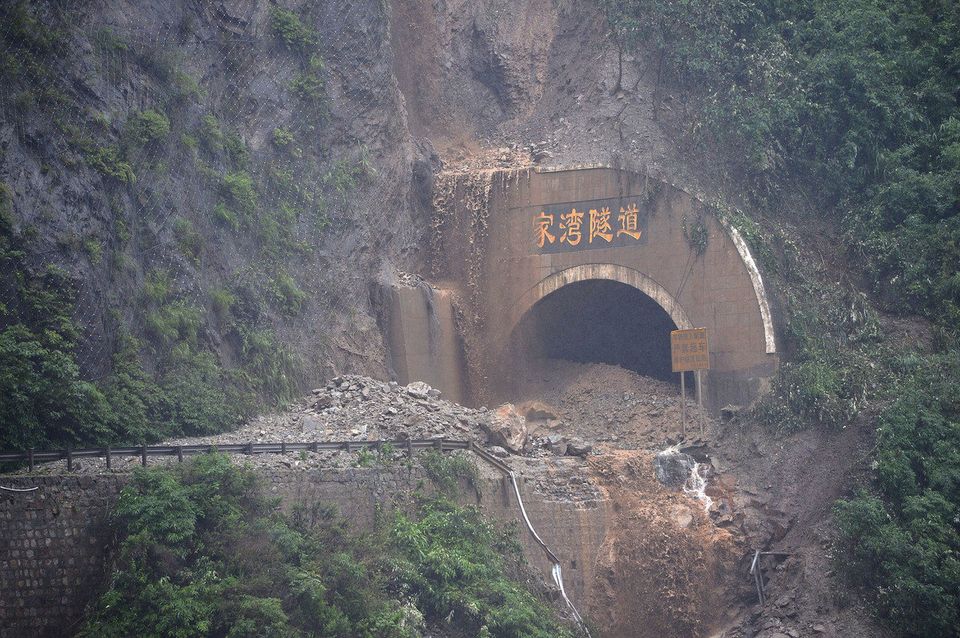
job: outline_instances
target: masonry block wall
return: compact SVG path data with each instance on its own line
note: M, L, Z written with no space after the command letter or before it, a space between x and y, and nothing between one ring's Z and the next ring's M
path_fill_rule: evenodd
M129 474L102 475L4 476L1 483L8 488L39 488L31 492L0 492L0 638L73 636L86 606L105 585L114 537L109 515ZM266 490L280 499L282 509L288 512L299 505L308 508L316 503L333 504L352 525L360 529L371 527L377 516L401 505L414 489L429 482L421 470L393 467L306 470L294 469L261 470ZM562 558L567 591L578 605L587 600L595 558L605 534L607 501L545 501L521 484L529 517L546 543ZM510 523L520 518L515 497L507 480L492 472L486 472L476 489L465 486L462 499L466 504L477 504L493 519ZM527 561L549 581L550 565L530 536L521 527L520 538Z
M3 486L17 488L39 488L31 492L0 492L0 636L7 638L34 636L68 636L76 631L75 623L89 597L101 583L112 535L109 513L126 481L123 475L99 476L4 477Z

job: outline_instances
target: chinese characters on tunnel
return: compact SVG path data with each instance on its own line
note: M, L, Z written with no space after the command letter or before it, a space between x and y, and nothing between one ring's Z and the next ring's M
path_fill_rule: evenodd
M646 244L647 214L638 207L639 198L618 198L554 205L533 209L533 242L538 253L550 253L577 250Z

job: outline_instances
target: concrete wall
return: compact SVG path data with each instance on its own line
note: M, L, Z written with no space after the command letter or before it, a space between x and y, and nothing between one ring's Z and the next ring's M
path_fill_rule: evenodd
M129 475L116 474L89 476L2 477L6 487L39 487L38 491L23 493L0 492L0 638L21 638L25 636L72 636L86 604L104 587L113 535L108 515ZM398 467L337 469L314 471L294 470L272 471L265 474L267 489L280 498L284 510L319 503L333 504L352 525L369 529L378 513L392 508L426 479L421 471ZM596 555L605 534L607 501L555 502L542 501L521 485L529 515L541 536L564 561L565 586L576 604L587 600ZM465 490L464 501L479 504L491 518L506 522L519 520L518 506L507 481L491 473L480 481L479 495ZM521 539L527 560L549 580L549 563L527 533L521 529Z
M707 327L710 339L711 371L704 377L708 402L713 409L727 403L744 404L756 397L778 366L772 321L762 279L744 242L731 229L724 227L700 201L673 186L635 173L606 168L594 168L548 172L526 171L493 175L488 209L480 224L483 229L482 278L474 277L482 289L474 297L483 320L484 340L494 352L507 346L512 329L538 300L564 284L591 278L611 278L639 288L667 310L679 327ZM623 197L637 203L648 222L643 242L627 246L580 249L563 252L546 252L535 242L534 219L540 210L553 206L584 208L583 201ZM433 243L441 253L434 275L446 280L462 277L466 247L477 244L477 220L442 221L442 236ZM702 254L693 248L684 231L699 222L706 228L707 242ZM495 369L499 358L492 355L484 364Z
M387 335L391 365L399 383L406 384L415 381L422 381L442 391L446 399L460 403L465 399L465 388L463 351L456 325L451 291L436 289L425 284L420 286L391 285L386 292L388 318Z

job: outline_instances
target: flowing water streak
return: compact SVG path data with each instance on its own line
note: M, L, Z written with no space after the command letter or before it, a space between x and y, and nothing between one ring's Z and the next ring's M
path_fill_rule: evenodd
M558 587L562 597L571 611L574 618L578 623L585 634L590 638L591 636L581 616L567 595L563 586L562 568L558 558L548 547L536 532L526 512L519 488L515 473L511 470L509 474L526 527L543 550L553 565L551 572L554 581Z
M713 503L712 498L705 493L707 482L699 473L700 463L695 463L687 480L683 488L685 493L701 501L704 505L704 511L708 513Z

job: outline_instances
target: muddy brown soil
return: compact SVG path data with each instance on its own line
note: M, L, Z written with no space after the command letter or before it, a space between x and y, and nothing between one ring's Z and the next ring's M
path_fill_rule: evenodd
M838 431L811 429L790 434L740 416L727 421L707 419L704 437L694 428L687 439L681 441L679 387L613 366L549 360L529 366L513 400L550 408L559 416L548 431L597 443L589 465L592 479L613 502L615 515L596 565L597 580L589 611L603 636L615 638L638 636L711 636L775 638L812 636L865 637L885 635L847 592L831 558L833 535L831 512L834 502L867 476L872 436L867 418ZM675 443L702 462L713 504L707 513L688 495L667 489L654 479L652 458L655 453ZM767 604L760 605L749 567L755 551L769 552L760 559Z
M552 407L559 418L542 431L557 431L613 448L633 450L661 450L682 440L680 391L678 385L644 376L617 366L598 363L580 363L551 359L527 362L514 390L500 399L520 404L539 400ZM699 412L688 387L687 417L688 421L687 444L700 438ZM703 414L704 437L715 427L712 419Z
M615 450L591 458L590 469L614 507L608 533L597 556L596 580L589 606L590 617L602 630L602 635L643 638L707 635L712 628L729 624L738 609L743 587L736 577L736 567L743 550L741 541L736 533L716 526L699 502L682 493L670 491L653 477L653 456L650 452Z
M724 423L707 420L703 437L695 427L683 444L705 465L714 509L676 532L675 507L692 499L676 492L665 498L651 484L650 454L680 441L678 388L609 366L548 362L527 375L512 394L495 399L546 404L555 418L541 420L531 431L540 442L551 436L577 437L593 444L596 455L589 479L606 489L618 508L604 554L597 561L605 576L591 605L602 636L711 636L777 638L811 636L883 636L866 611L852 604L831 560L831 507L864 476L873 434L867 418L837 432L817 430L789 433L740 417ZM692 126L681 99L657 80L656 55L619 56L594 3L413 0L392 4L394 65L413 134L437 152L444 170L476 172L537 165L546 167L605 164L649 173L711 201L722 195L729 203L740 203L734 158L718 157L715 149L691 148L683 133ZM748 569L755 550L781 553L760 559L768 600L760 607ZM812 205L802 197L787 194L790 209L802 210ZM532 454L546 454L542 445L533 445Z

